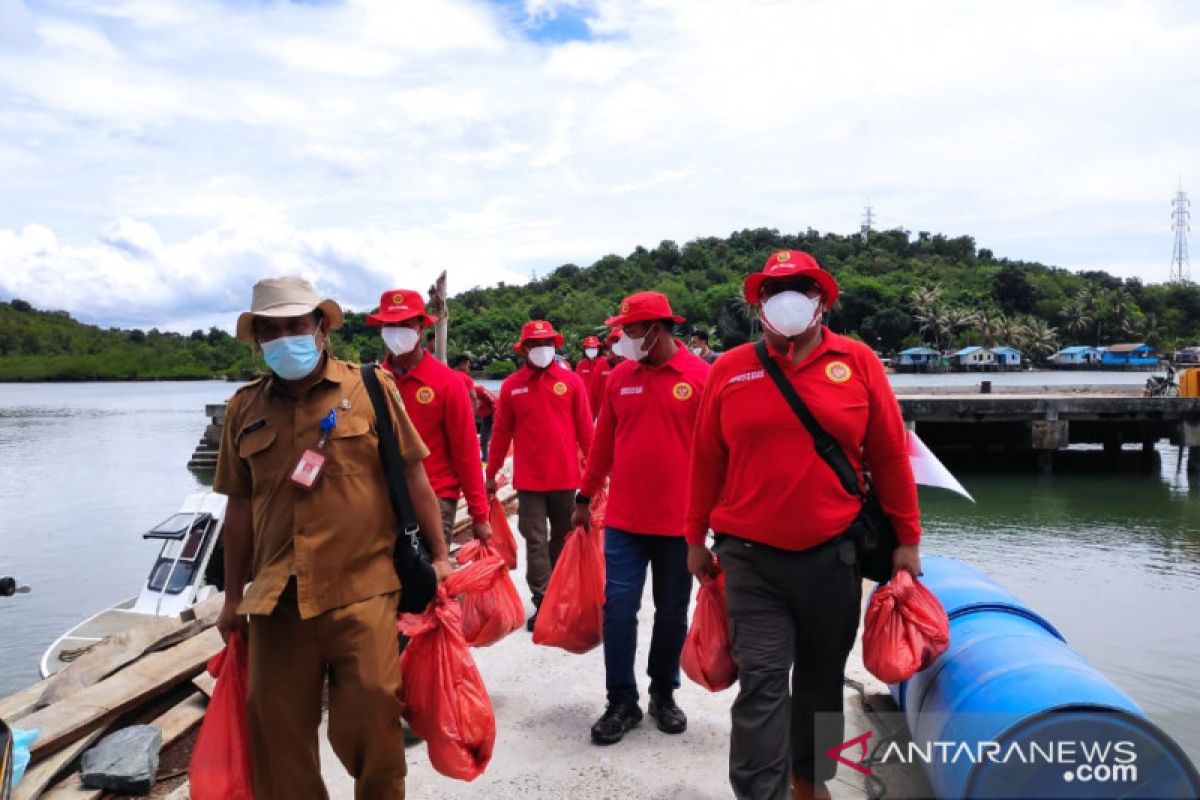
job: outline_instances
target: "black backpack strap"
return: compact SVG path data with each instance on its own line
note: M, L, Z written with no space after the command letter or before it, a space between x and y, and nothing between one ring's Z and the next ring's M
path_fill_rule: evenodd
M793 386L783 373L779 366L769 354L765 339L761 339L753 346L757 357L796 416L812 436L817 453L826 461L848 493L865 500L865 494L859 481L859 476L837 440L825 430L815 418Z
M404 474L404 465L400 453L386 400L374 365L363 365L361 369L362 379L374 409L376 418L376 427L390 500L398 523L406 533L418 529Z

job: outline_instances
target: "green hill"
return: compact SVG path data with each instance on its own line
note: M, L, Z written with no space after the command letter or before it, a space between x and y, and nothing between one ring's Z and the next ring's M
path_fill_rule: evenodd
M568 355L577 355L580 338L599 331L622 297L641 288L667 293L687 332L697 327L709 330L720 349L735 346L756 334L755 311L740 299L744 276L759 269L772 249L791 248L809 252L838 278L842 294L828 321L833 330L858 337L885 353L925 341L942 349L967 344L1013 344L1032 354L1045 354L1069 343L1098 344L1135 340L1148 342L1163 351L1200 342L1200 287L1144 283L1099 272L1077 273L1036 263L997 259L989 249L977 249L973 239L897 230L847 236L810 230L794 235L759 228L690 242L681 247L668 240L649 250L640 246L627 256L608 255L586 269L569 263L528 284L468 290L450 299L450 351L470 354L478 366L499 377L516 366L512 346L524 321L547 318L566 335ZM74 321L64 312L38 311L19 299L0 304L0 380L178 379L251 376L261 369L250 349L219 329L181 334L134 330L104 329ZM335 352L354 361L381 357L384 348L375 330L366 327L364 314L350 313L334 341Z

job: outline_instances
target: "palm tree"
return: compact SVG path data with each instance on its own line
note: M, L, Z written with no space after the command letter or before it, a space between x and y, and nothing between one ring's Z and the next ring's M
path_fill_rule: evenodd
M1024 348L1039 359L1058 350L1058 343L1057 328L1049 326L1045 320L1030 317L1019 328L1019 340Z
M910 294L910 305L917 313L927 313L940 304L942 293L942 287L936 284L930 287L915 287Z
M1082 297L1068 305L1064 312L1065 323L1064 327L1067 334L1075 337L1079 337L1089 330L1093 320L1090 310Z
M1163 333L1163 328L1157 315L1153 313L1146 313L1141 318L1133 317L1127 318L1122 325L1122 331L1132 339L1137 339L1150 344L1159 344Z
M938 320L939 329L946 337L948 344L952 346L958 333L976 324L978 318L975 312L958 308L947 308L939 315Z

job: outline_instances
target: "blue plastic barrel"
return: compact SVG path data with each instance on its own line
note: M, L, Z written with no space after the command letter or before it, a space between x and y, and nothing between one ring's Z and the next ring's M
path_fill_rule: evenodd
M953 748L961 757L919 759L938 798L1176 798L1190 800L1200 797L1200 775L1179 746L1151 722L1136 704L1071 648L1049 622L974 568L946 557L923 557L924 583L940 598L950 617L950 647L939 659L905 683L890 687L905 715L915 748L926 753Z

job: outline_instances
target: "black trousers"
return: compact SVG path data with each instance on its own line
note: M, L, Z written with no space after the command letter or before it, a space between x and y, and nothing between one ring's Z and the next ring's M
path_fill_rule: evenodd
M862 589L852 541L836 539L806 551L790 552L726 536L720 538L715 550L726 575L726 600L732 637L733 656L739 668L739 693L733 705L729 775L736 797L769 800L790 796L790 776L825 782L835 775L837 764L825 752L843 742L843 682L846 661L857 635Z

